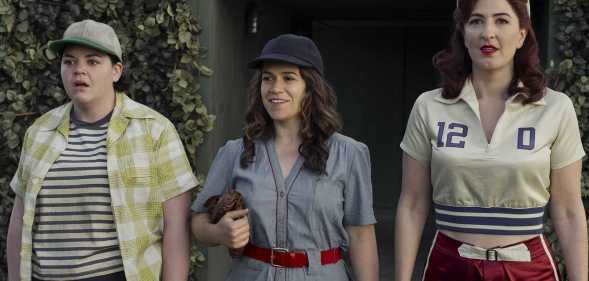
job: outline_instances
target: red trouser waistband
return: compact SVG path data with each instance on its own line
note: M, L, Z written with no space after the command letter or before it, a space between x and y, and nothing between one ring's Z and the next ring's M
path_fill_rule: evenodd
M505 249L520 244L524 244L530 255L531 261L503 261L492 258L489 254L486 258L471 258L461 256L460 249L464 244L469 244L456 240L438 231L434 239L434 242L431 248L426 265L423 280L426 281L470 281L474 280L485 281L560 281L560 275L552 257L550 250L543 236L539 236L517 243L493 249L486 249L490 251L500 249Z
M277 267L287 267L292 268L303 267L307 267L309 263L307 255L304 251L289 251L288 249L278 248L266 248L258 247L252 244L247 244L242 255L261 261L265 262ZM321 265L324 265L336 263L342 258L341 249L342 248L339 247L326 250L320 252Z

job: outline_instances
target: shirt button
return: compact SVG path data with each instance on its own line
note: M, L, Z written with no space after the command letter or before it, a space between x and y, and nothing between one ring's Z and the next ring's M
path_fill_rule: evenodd
M280 191L279 194L279 195L282 199L285 195L284 191Z

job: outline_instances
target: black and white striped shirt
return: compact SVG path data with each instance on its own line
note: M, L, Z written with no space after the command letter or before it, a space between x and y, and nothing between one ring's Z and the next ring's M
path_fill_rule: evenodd
M33 245L32 268L34 277L43 280L74 280L99 276L124 271L111 204L107 171L107 157L106 142L107 130L110 114L101 120L91 124L75 120L72 113L67 146L65 150L51 167L38 194L33 231Z

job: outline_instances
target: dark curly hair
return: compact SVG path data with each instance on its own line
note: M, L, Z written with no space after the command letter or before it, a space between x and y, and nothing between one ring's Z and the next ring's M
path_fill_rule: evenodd
M301 113L302 125L299 133L303 141L297 149L304 159L304 167L321 174L326 174L326 164L329 154L327 143L328 138L341 129L341 120L336 108L337 101L335 91L316 70L309 68L299 68L306 85L306 93L301 102ZM250 81L247 89L248 101L245 130L243 138L244 148L240 160L240 165L245 168L252 162L255 155L255 140L266 140L274 135L274 128L273 121L263 106L261 92L262 72L258 69Z
M545 77L540 62L538 54L538 44L533 30L531 24L530 18L527 8L527 0L506 0L513 9L519 20L519 26L527 31L527 35L521 48L516 51L514 59L514 74L508 90L509 97L519 92L525 93L528 96L522 100L523 105L540 100L544 96L546 84ZM464 45L464 27L470 16L478 0L460 0L457 7L454 12L454 30L447 48L437 53L433 58L433 64L438 70L442 77L442 96L447 99L452 99L457 97L460 93L468 76L472 73L472 61ZM524 84L523 88L518 86L520 80Z

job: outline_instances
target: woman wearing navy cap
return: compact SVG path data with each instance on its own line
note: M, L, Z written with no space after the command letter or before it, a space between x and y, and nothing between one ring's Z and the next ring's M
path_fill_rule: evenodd
M588 277L587 225L580 194L581 159L585 156L573 104L566 95L547 88L539 62L537 43L531 25L527 0L459 0L454 15L455 28L449 47L434 56L434 64L442 75L442 88L424 93L415 102L401 146L404 152L402 192L397 210L395 247L396 255L396 281L410 281L424 223L433 203L437 231L427 262L423 280L450 281L495 280L555 281L561 278L543 233L544 212L549 210L561 246L569 280L586 281Z
M192 231L197 240L209 245L223 245L231 249L244 248L243 255L236 259L226 280L349 280L354 279L341 254L349 253L355 280L370 281L378 279L378 264L374 226L376 222L372 207L372 189L368 146L337 133L341 126L336 108L336 94L323 77L323 66L321 56L313 41L305 37L289 34L285 34L271 40L265 46L261 55L248 65L256 70L248 88L249 105L247 109L245 133L241 139L228 141L219 151L210 169L204 189L193 204ZM209 197L223 193L229 187L233 187L243 195L247 210L229 212L216 224L210 224L203 204Z

